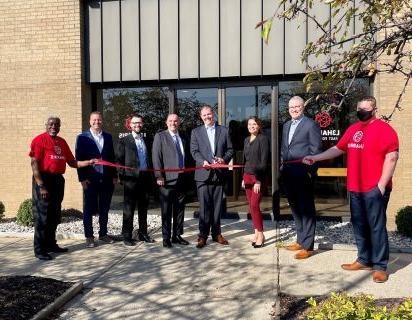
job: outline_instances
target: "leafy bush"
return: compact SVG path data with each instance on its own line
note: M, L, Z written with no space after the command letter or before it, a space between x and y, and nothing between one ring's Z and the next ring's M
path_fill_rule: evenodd
M32 203L32 199L25 199L21 204L19 208L17 213L16 220L17 224L24 226L33 226L34 219L33 218L32 208L33 204Z
M3 202L0 201L0 220L4 217L5 207L3 203Z
M412 319L412 300L406 300L401 305L391 308L375 306L373 297L369 295L350 296L345 293L332 293L330 297L318 304L314 298L311 298L307 301L310 307L306 314L306 319L315 320L331 320L335 319L356 320L389 319L393 320Z
M396 222L398 232L403 235L408 237L412 237L412 206L407 206L405 207L400 209L397 213L395 222Z

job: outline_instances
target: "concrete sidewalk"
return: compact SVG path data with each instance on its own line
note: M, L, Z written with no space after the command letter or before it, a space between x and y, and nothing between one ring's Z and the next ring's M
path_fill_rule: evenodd
M54 260L47 262L39 261L33 257L31 239L0 238L0 254L2 262L0 266L0 275L25 274L55 278L66 281L84 281L86 289L84 294L76 298L66 306L61 319L256 319L270 319L270 314L276 295L273 241L274 232L270 220L265 227L269 230L266 234L272 244L261 249L254 249L249 242L252 226L250 221L234 220L223 220L222 232L229 241L231 246L222 246L210 241L206 247L200 250L195 247L199 223L195 218L185 221L185 236L192 244L188 246L175 245L172 249L162 248L160 234L154 234L157 242L153 244L140 243L135 247L125 247L122 242L111 245L101 245L94 249L86 249L82 240L65 240L58 243L70 247L70 253L58 255Z
M70 248L69 254L56 255L56 259L49 262L39 261L33 257L32 240L28 238L12 238L0 237L0 275L34 275L54 278L66 281L83 281L86 288L83 293L68 304L60 317L64 319L117 319L121 318L142 319L269 319L277 293L277 275L280 270L280 291L299 296L310 296L327 294L333 291L345 290L351 293L362 292L372 294L376 297L412 297L412 292L408 283L412 283L412 254L391 253L389 268L390 277L387 283L377 284L372 281L370 271L351 272L340 270L340 264L353 261L356 257L356 248L348 246L333 246L334 250L317 250L315 255L309 259L299 261L292 258L295 253L276 248L274 224L270 221L265 221L267 244L263 249L254 249L249 243L252 227L251 222L246 220L224 220L222 231L230 242L230 246L222 246L209 241L207 246L201 250L195 248L198 220L189 218L185 223L185 237L192 242L190 246L175 245L171 250L161 247L161 237L159 233L154 234L157 242L153 244L140 243L135 247L126 247L121 243L110 245L101 245L94 249L86 249L81 240L66 240L58 242ZM288 241L295 235L280 235L281 239ZM277 257L280 263L280 269L275 268Z

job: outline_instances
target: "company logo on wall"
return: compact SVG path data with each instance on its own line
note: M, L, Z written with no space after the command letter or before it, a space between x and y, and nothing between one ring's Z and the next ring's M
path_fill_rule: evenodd
M315 115L315 120L319 125L321 129L322 141L336 141L339 139L340 135L340 130L338 129L325 129L327 128L332 124L333 120L332 116L327 112L323 111L324 112L320 112Z
M328 127L332 122L333 119L332 118L329 114L328 112L320 112L315 116L315 120L319 125L321 129Z

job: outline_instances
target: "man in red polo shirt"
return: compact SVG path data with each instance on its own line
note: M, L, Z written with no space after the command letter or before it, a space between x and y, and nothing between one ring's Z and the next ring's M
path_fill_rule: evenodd
M49 252L67 252L68 248L62 248L57 245L55 237L57 225L59 224L61 217L61 205L64 195L64 185L65 181L63 175L66 169L66 162L70 167L79 168L94 164L94 160L76 161L69 147L64 139L57 136L60 130L61 122L59 118L54 116L48 118L46 124L46 131L33 139L30 149L31 165L33 173L32 186L33 213L35 225L34 238L34 252L36 257L41 260L49 260L53 259Z
M350 126L340 140L337 145L317 155L304 157L303 162L307 164L312 164L317 161L335 158L343 153L347 153L347 186L350 196L351 219L358 251L358 259L354 262L340 266L345 270L373 270L373 281L378 282L385 282L389 278L386 271L389 258L389 245L386 224L386 211L392 186L392 178L398 158L399 144L397 133L390 125L376 117L376 99L372 97L365 97L357 103L357 115L360 121Z

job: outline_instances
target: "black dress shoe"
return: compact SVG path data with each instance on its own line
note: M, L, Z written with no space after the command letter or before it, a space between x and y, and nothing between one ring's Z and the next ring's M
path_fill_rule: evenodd
M53 259L51 255L46 252L45 253L41 253L35 254L35 257L41 260L51 260Z
M123 241L124 245L129 246L134 246L136 245L136 241L133 239L124 239Z
M170 248L172 248L172 244L170 240L168 239L164 239L163 242L163 247Z
M45 252L60 253L64 253L69 251L69 249L68 248L64 248L60 247L57 245L49 248L46 248Z
M153 243L156 241L147 234L142 234L140 233L138 234L138 238L141 242L142 241L149 243Z
M183 245L189 245L189 242L183 238L179 235L178 236L172 237L172 243L177 243Z

